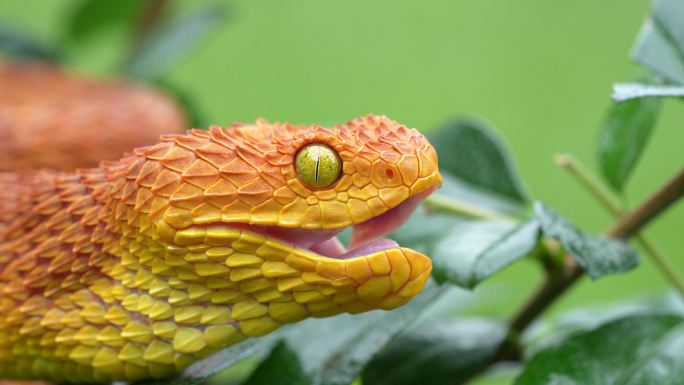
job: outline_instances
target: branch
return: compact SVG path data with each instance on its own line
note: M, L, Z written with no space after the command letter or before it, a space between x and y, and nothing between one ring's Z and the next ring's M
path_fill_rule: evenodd
M565 169L573 176L609 211L616 217L622 217L625 213L625 206L599 181L595 180L582 164L570 155L566 154L556 156L555 160L557 164ZM679 292L684 298L684 281L677 271L676 267L671 263L669 258L656 247L653 243L646 235L635 233L634 237L643 250L649 255L660 271Z
M503 343L492 359L491 363L503 361L520 356L520 349L517 343L517 336L521 335L538 316L542 314L545 310L572 286L583 274L583 270L570 255L566 255L566 265L556 274L549 275L546 281L523 307L513 318L510 323L510 338ZM606 231L606 235L619 238L626 238L636 233L658 215L684 195L684 169L677 176L656 192L636 209L626 214L612 227Z
M627 238L631 236L675 202L684 194L684 168L663 187L657 191L640 206L635 210L621 217L617 224L607 232L607 235L622 238Z

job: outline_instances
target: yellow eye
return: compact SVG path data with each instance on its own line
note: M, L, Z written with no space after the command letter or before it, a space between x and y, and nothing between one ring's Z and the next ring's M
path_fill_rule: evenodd
M299 178L309 187L315 189L319 189L328 187L332 185L339 179L341 172L341 161L336 153L333 149L326 145L318 143L313 143L307 145L300 149L296 156L295 163L296 172Z

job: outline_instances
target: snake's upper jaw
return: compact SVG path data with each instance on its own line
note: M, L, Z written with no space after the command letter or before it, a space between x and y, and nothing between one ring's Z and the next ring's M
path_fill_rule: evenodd
M287 228L276 226L253 225L241 223L235 223L225 224L231 227L241 229L260 234L270 239L291 245L298 249L308 252L321 258L327 258L341 260L367 256L385 250L401 248L396 242L382 237L400 227L411 215L423 200L438 187L431 187L406 199L384 213L369 220L351 226L352 234L348 249L338 240L337 235L348 227L325 229L315 229Z
M397 206L382 214L367 221L354 226L351 240L349 247L355 249L365 244L372 243L379 238L399 228L410 216L424 199L433 192L435 188L431 188L416 195L410 197Z
M346 228L330 229L287 229L275 227L245 226L252 230L283 241L316 254L322 258L345 259L368 256L374 253L390 249L397 249L401 247L394 241L383 237L400 227L410 216L424 199L436 189L431 188L410 197L384 213L364 222L351 226L352 234L348 249L335 236Z

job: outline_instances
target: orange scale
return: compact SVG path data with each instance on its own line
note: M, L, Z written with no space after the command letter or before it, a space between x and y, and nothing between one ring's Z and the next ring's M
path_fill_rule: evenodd
M227 163L236 157L235 153L220 145L216 143L211 143L203 145L204 146L195 150L196 155L200 158L208 162L214 166L219 167L222 165Z
M175 146L160 160L161 164L168 168L178 172L182 172L186 169L193 163L196 158L193 152L188 150L181 147Z
M151 189L151 191L158 195L168 197L179 187L181 183L181 179L179 174L168 169L164 169L159 174L156 179Z
M154 160L160 160L164 158L172 147L173 147L173 143L166 142L162 142L155 145L147 147L143 147L136 150L135 153L143 156L149 159Z

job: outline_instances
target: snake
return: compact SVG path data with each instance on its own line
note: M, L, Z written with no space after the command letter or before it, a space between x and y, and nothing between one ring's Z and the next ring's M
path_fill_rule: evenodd
M266 335L284 325L310 318L398 308L420 293L429 279L432 266L428 256L383 237L403 223L426 196L442 184L436 151L422 133L383 116L367 115L333 127L267 122L210 127L157 136L165 127L172 133L184 118L157 92L125 81L82 77L46 67L0 69L0 82L13 85L18 101L0 95L0 123L6 151L0 186L0 378L15 380L44 380L60 383L100 383L164 378L243 340ZM116 160L106 138L122 134L121 143L128 144L152 132L156 143L130 148ZM90 161L99 153L105 160L86 168L72 167L82 153ZM352 228L348 249L337 239L340 232ZM68 136L69 150L48 144ZM36 123L40 111L50 127ZM59 112L77 119L71 126ZM123 128L106 119L124 121Z

